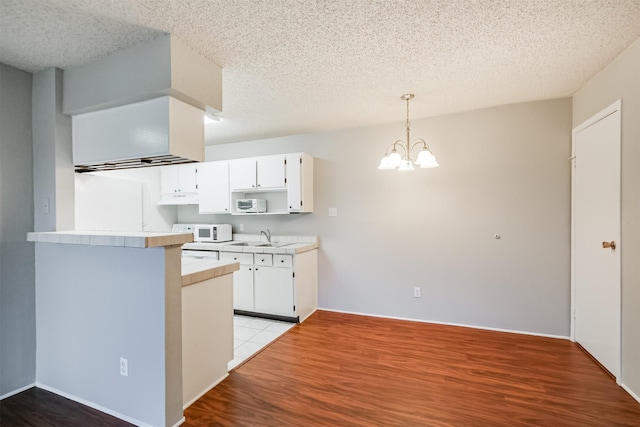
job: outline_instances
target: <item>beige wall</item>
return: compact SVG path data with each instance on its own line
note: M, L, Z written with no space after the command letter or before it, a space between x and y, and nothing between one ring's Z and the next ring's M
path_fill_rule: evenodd
M604 69L590 80L573 98L573 128L617 100L622 98L621 197L621 215L622 313L622 383L638 396L640 392L640 261L640 184L640 40L638 40Z
M387 144L403 136L403 123L207 147L206 160L212 160L291 152L307 152L315 157L315 213L285 216L251 216L197 215L197 207L179 207L178 215L181 222L231 222L237 232L239 224L245 224L245 232L252 233L268 228L275 234L318 234L320 238L319 265L319 306L337 310L564 336L569 336L570 284L570 173L571 99L563 99L510 105L429 119L413 120L412 137L428 139L442 167L404 174L376 169ZM413 286L422 286L422 299L413 298ZM328 217L328 207L337 207L338 217Z

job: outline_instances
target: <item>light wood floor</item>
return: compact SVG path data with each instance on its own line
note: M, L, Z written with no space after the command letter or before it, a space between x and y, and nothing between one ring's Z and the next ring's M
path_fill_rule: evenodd
M640 405L625 392L581 350L570 341L456 327L366 317L319 311L302 324L295 327L252 359L232 372L229 377L188 409L186 426L534 426L640 426Z

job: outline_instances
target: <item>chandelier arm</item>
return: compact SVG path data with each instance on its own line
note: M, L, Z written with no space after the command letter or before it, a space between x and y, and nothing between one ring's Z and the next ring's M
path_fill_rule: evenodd
M408 155L407 148L405 145L404 141L400 140L397 140L392 144L389 146L393 146L393 151L397 151L396 148L398 146L402 148L406 157Z
M418 139L412 144L411 149L412 150L417 146L420 144L423 144L423 147L421 148L429 150L431 149L424 139Z

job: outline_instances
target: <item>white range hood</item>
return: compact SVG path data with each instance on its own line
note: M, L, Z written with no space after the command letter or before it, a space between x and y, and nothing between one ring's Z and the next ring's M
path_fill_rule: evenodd
M72 116L73 148L73 158L76 172L84 172L164 165L200 161L204 161L204 112L190 105L169 96L164 96L154 99L78 115Z

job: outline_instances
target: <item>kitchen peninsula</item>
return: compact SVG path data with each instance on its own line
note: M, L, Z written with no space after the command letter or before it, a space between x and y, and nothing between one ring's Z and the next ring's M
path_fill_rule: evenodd
M231 275L238 267L237 263L218 263L186 266L183 277L181 263L181 246L194 238L189 233L108 232L30 232L27 239L36 243L36 331L37 353L36 385L138 425L175 426L183 422L183 407L187 396L183 394L183 298L187 291L198 299L197 294L216 292L214 281L222 281L222 300L227 299L231 317ZM187 296L184 302L193 303L194 298ZM227 372L213 372L219 376Z

